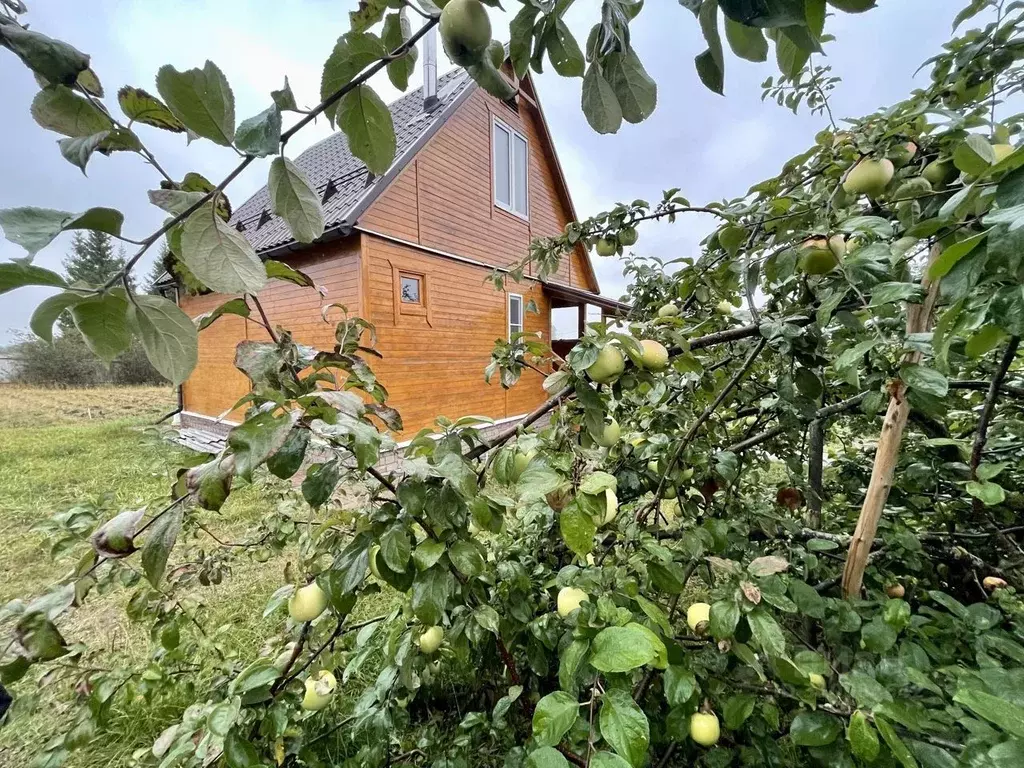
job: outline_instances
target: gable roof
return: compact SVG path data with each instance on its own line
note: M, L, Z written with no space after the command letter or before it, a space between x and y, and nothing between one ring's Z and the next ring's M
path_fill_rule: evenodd
M474 89L475 84L465 71L459 68L439 77L437 92L438 104L428 111L424 110L422 88L414 90L389 105L396 136L396 153L391 169L382 176L374 178L363 163L351 153L344 132L338 131L303 151L293 161L307 176L311 184L321 197L325 218L325 232L351 224L370 202L378 196L407 161L437 130ZM230 223L242 232L257 252L263 254L293 244L294 240L286 223L271 212L268 189L265 185L233 213Z

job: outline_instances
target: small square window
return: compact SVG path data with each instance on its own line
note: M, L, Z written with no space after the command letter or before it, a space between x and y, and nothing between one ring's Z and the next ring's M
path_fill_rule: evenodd
M421 295L421 279L418 277L402 275L400 279L401 295L401 300L404 303L417 304L422 304Z

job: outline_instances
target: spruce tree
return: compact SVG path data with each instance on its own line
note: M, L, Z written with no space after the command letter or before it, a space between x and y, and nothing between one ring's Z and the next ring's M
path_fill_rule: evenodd
M124 267L126 260L122 249L115 252L111 237L106 233L91 230L84 232L76 232L73 237L71 251L64 261L63 265L70 282L81 281L94 285L103 284ZM131 275L128 280L132 282Z

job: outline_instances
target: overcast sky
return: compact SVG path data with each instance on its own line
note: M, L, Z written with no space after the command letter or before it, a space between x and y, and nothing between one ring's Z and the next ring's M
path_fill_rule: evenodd
M656 201L664 188L677 187L695 204L737 196L761 179L775 175L783 162L807 148L825 121L803 111L799 116L761 99L760 82L776 71L773 63L750 64L727 53L725 99L706 90L697 79L692 61L705 47L693 15L671 0L652 0L631 27L634 45L659 88L658 109L643 125L626 125L614 136L593 134L579 108L581 79L567 80L550 73L535 78L575 205L581 218L638 197ZM36 29L69 42L90 55L115 110L117 88L127 83L155 92L155 72L166 62L183 69L199 66L209 57L223 69L234 91L238 121L269 107L269 92L288 76L300 105L317 103L322 66L357 0L175 0L27 0L31 12L22 18ZM59 155L55 135L37 128L28 109L38 89L31 74L8 52L0 48L0 88L4 108L0 165L0 208L31 205L74 211L97 205L116 207L126 214L125 235L139 238L159 227L164 214L148 204L145 192L157 185L158 175L136 155L97 156L89 164L89 179ZM966 0L879 0L879 8L862 16L838 13L829 19L825 29L839 39L826 47L826 61L843 80L831 100L836 117L861 115L904 97L912 87L926 85L926 71L913 78L914 69L951 37L951 21ZM141 137L175 179L194 169L217 181L238 161L234 153L202 139L187 148L180 136L140 126ZM693 217L642 229L636 252L669 258L694 254L712 222ZM50 291L26 287L0 297L0 344L26 325L33 309ZM228 190L236 207L266 181L266 163L254 163ZM618 297L626 287L619 262L594 256L602 293ZM600 9L599 0L577 0L567 17L581 44ZM298 134L288 149L294 155L329 132L324 121ZM39 265L58 269L70 238L58 239L36 258ZM507 40L507 16L491 9L495 35ZM399 96L384 76L374 83L387 102ZM2 240L0 261L23 255L22 249ZM442 72L451 67L440 51Z

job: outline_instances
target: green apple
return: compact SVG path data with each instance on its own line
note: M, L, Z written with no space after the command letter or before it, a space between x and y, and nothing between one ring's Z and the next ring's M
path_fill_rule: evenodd
M599 352L595 361L586 370L587 375L594 381L600 383L607 383L612 381L623 372L625 365L625 360L620 350L614 344L606 344Z
M876 0L828 0L829 4L838 9L848 13L862 13L876 6Z
M589 601L589 595L581 589L573 587L565 587L560 590L557 597L557 612L563 618L568 616L580 607L580 604L584 601Z
M596 251L599 256L604 257L610 257L616 254L618 247L618 243L613 238L607 237L600 237L596 243Z
M667 303L659 308L656 315L660 318L665 318L678 316L680 312L679 307L672 303Z
M601 434L594 437L594 441L600 446L605 448L609 448L615 445L619 440L621 432L618 422L614 419L610 419L606 424Z
M995 156L995 162L998 163L1007 157L1015 151L1015 147L1009 144L1002 143L998 144L993 144L992 149Z
M619 230L618 237L618 241L622 246L627 247L634 246L638 239L637 231L634 227L626 226Z
M642 350L641 361L643 367L653 371L662 371L667 368L669 356L667 348L658 341L650 339L645 339L640 341L640 345Z
M804 240L798 248L799 260L800 267L805 274L812 275L822 275L832 271L838 263L836 256L830 246L829 240L823 237L815 237Z
M296 590L290 599L288 606L291 617L297 622L308 622L312 621L321 615L327 607L328 601L327 595L314 581L307 585Z
M420 636L418 640L418 644L421 651L425 654L430 655L437 651L443 641L444 633L443 629L439 626L434 625L427 628Z
M697 631L699 625L709 621L711 605L705 602L698 602L690 605L688 609L686 618L687 623L691 630Z
M720 737L720 725L717 716L713 713L707 713L697 712L691 718L689 728L690 735L694 742L702 746L710 747L716 744Z
M722 316L731 316L734 310L734 307L732 303L722 299L715 307L715 312Z
M329 703L337 687L337 682L334 676L330 671L322 670L314 677L309 677L305 682L305 692L302 704L302 708L309 711L318 711L324 709Z
M442 42L445 50L453 62L464 67L480 63L491 41L491 26L486 9L479 0L451 0L445 6L441 14L439 25Z
M951 159L947 158L942 160L935 160L926 165L921 175L936 189L942 189L956 177L957 171Z
M816 673L812 673L808 676L811 687L822 692L826 687L826 683L825 678L821 675Z

